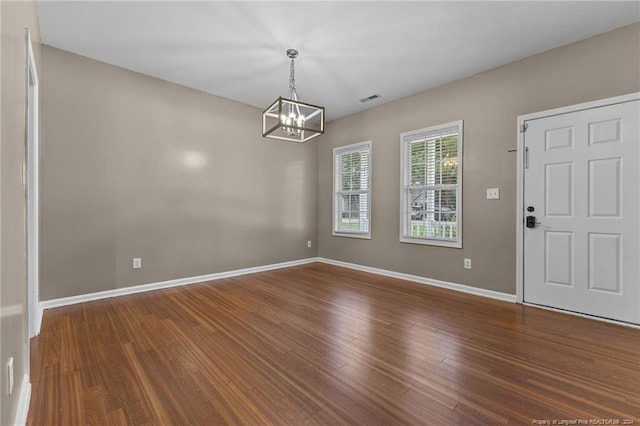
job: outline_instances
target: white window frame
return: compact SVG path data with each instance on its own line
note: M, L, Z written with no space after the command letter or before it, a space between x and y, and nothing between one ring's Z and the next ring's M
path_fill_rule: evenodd
M456 248L462 248L462 215L463 207L462 203L463 173L463 120L451 122L412 131L401 133L400 138L400 206L400 242ZM410 235L411 217L411 211L408 207L407 196L411 187L409 180L410 176L410 156L407 151L409 149L410 141L418 135L423 135L427 138L440 134L447 129L457 127L458 134L457 153L458 166L457 171L457 183L453 185L444 185L440 184L431 186L423 185L423 189L456 189L456 240L415 237Z
M371 239L371 187L372 165L372 140L352 144L333 148L333 180L332 231L332 235L335 236L356 238L365 239ZM337 155L342 155L348 153L358 152L359 151L368 150L369 156L367 183L367 188L355 191L339 191L338 188L341 187L341 182L337 182ZM355 231L346 231L337 229L338 223L337 219L342 213L339 208L339 203L338 199L343 195L348 195L363 194L367 194L367 202L368 228L367 232Z

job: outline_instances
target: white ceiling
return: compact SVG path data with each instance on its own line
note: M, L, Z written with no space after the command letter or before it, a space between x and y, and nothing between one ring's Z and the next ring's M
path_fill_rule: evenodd
M528 56L636 22L640 20L640 2L479 2L281 2L93 1L71 1L39 0L39 12L42 41L46 44L129 69L262 108L279 96L288 94L288 59L285 54L287 47L301 50L295 66L298 93L303 101L325 106L330 120L459 79ZM374 94L382 95L379 100L362 104L359 99Z

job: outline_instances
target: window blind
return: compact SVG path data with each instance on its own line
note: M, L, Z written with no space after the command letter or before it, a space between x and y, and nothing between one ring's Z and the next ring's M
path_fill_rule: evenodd
M357 236L368 236L370 232L370 180L371 158L371 142L366 142L333 149L334 150L334 234Z
M402 150L401 241L453 246L461 246L461 199L462 121L406 133L401 136Z

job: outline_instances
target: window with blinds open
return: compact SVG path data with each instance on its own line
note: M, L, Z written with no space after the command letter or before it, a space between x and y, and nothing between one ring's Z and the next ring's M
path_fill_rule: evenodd
M333 149L334 167L333 235L357 237L362 238L370 238L370 213L371 141L361 143L335 148Z
M405 242L462 248L462 223L461 219L462 203L462 121L458 121L401 134L401 168L402 172L401 217L401 230L400 241Z

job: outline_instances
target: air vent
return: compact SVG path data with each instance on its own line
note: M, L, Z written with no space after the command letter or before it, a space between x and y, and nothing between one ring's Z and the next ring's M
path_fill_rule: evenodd
M362 103L366 103L372 101L381 97L381 96L377 94L374 94L367 97L365 97L359 100Z

